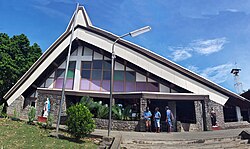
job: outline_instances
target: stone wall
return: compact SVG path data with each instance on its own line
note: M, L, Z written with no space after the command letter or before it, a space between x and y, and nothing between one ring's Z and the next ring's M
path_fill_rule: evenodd
M223 106L219 104L212 101L210 101L210 104L209 102L211 108L209 110L209 113L211 113L211 109L212 107L216 113L216 115L217 125L221 127L221 128L225 128L224 114L223 110Z
M140 118L139 125L140 123L139 127L139 131L146 131L146 125L144 121L144 111L146 111L147 104L147 100L143 98L141 98L140 101Z
M191 132L192 131L202 131L203 129L203 121L202 117L203 119L202 112L202 105L201 101L194 101L195 109L196 120L196 124L193 124L191 129L190 127Z
M7 115L12 116L14 116L14 111L18 112L16 113L21 117L19 118L24 118L23 115L26 115L22 113L25 112L26 114L25 110L23 110L24 101L24 97L22 96L20 96L10 104L7 108Z
M36 108L37 111L36 116L42 116L42 112L44 107L44 102L45 102L47 98L49 98L51 106L50 113L52 115L54 122L57 122L58 113L60 102L61 96L60 92L51 92L53 91L48 92L44 91L39 91L38 89L38 94ZM61 120L62 123L66 121L64 119L66 116L66 100L64 100L64 103L62 107Z
M141 122L137 121L128 121L116 120L112 120L112 130L130 131L139 131L139 123ZM106 119L93 118L95 121L97 130L98 129L108 129L108 122L110 122Z

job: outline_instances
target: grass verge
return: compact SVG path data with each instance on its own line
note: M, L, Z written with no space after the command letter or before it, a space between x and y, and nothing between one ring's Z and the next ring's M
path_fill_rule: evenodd
M8 149L8 148L12 149L29 148L54 148L52 149L59 148L57 149L66 148L79 148L90 149L94 149L98 147L99 146L93 143L93 142L96 138L91 137L82 139L81 140L77 142L66 132L59 132L65 137L58 139L53 137L49 137L49 135L52 130L45 129L38 127L40 126L33 125L29 125L25 122L21 121L13 121L9 119L1 118L0 119L0 148Z

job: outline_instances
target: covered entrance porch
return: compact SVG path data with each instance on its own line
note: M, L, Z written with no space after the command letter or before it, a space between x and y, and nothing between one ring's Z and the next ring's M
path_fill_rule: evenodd
M124 100L133 99L139 99L139 111L140 127L140 131L145 131L145 126L143 114L146 108L149 107L151 112L154 113L156 107L159 108L162 116L161 119L161 123L162 131L166 131L166 122L165 124L166 116L165 107L168 106L171 110L175 118L174 123L174 130L179 131L180 127L186 131L204 131L211 130L211 122L209 109L209 99L208 95L198 95L190 93L169 93L147 92L133 92L129 93L114 93L114 99ZM152 123L152 130L154 129L153 122Z

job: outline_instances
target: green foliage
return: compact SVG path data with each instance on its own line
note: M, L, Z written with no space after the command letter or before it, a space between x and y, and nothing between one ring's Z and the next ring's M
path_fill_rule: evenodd
M103 106L101 102L94 102L93 99L87 96L83 96L80 102L80 103L87 107L94 116L95 117L100 118L107 119L109 115L109 107L108 107L104 105ZM131 106L129 106L129 105L124 108L116 104L112 106L112 118L118 120L130 120L131 118Z
M96 117L99 118L109 119L108 118L109 112L109 108L105 106L100 106L98 109Z
M41 56L42 52L39 46L35 43L31 46L28 39L24 34L18 35L16 35L10 38L7 34L3 33L0 33L0 99L3 99L2 98L6 93L17 81L31 66L37 59Z
M1 117L5 117L6 115L7 114L3 112L4 106L4 104L0 105L0 115Z
M128 120L132 119L130 118L132 113L131 106L127 105L129 106L127 106L123 109L122 110L123 120Z
M13 118L19 118L20 114L16 111L16 108L14 109Z
M0 149L40 149L44 148L51 149L97 149L98 147L97 142L95 145L94 140L99 140L98 136L91 136L91 138L84 138L77 142L68 133L64 131L59 131L60 137L59 139L54 137L47 137L51 135L51 131L46 129L41 129L43 123L38 123L41 127L36 126L32 125L28 125L23 121L18 122L9 120L10 119L0 119Z
M122 112L122 108L121 107L117 105L113 105L112 108L112 115L113 119L122 120L123 117Z
M0 114L2 114L3 109L4 105L2 105L4 104L0 105Z
M82 98L80 102L82 104L87 107L94 116L95 117L97 117L99 109L100 108L102 108L102 104L97 102L94 102L92 97L91 99L89 96L86 96L82 97Z
M28 123L32 123L35 119L36 111L35 107L31 106L28 113Z
M49 116L47 118L46 124L46 128L52 128L52 123L53 125L54 118L52 114L49 114Z
M95 125L95 123L93 119L92 120L93 114L91 114L88 108L82 104L81 103L72 106L68 108L66 112L68 116L66 124L68 126L68 130L70 134L72 134L75 138L79 139L83 137L85 137L89 134L94 131Z

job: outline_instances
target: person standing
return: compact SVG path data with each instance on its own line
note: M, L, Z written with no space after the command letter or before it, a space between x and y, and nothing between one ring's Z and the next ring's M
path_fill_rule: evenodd
M152 114L150 110L149 111L149 107L146 107L146 111L144 111L144 115L146 126L146 131L151 132L151 120Z
M213 108L211 108L211 118L212 126L215 127L216 127L216 114Z
M165 109L166 109L166 117L167 131L168 133L171 132L171 127L172 129L174 117L171 111L167 105Z
M161 112L160 114L159 109L157 106L155 109L154 120L156 131L156 133L159 133L160 131L160 124Z

